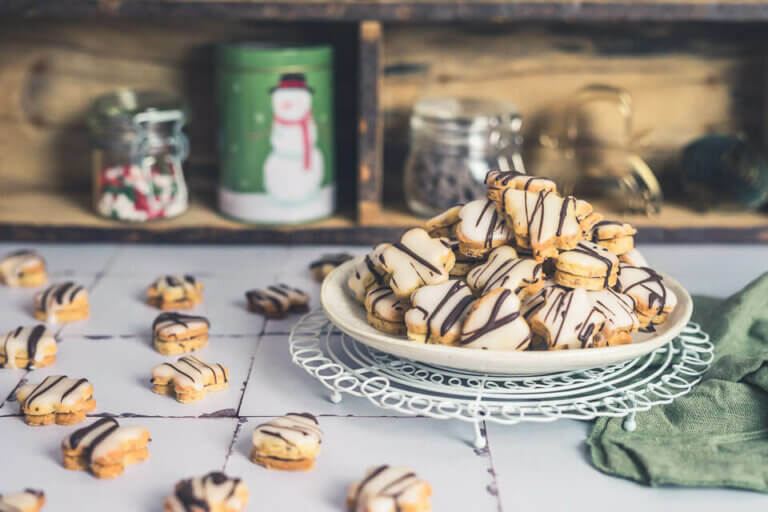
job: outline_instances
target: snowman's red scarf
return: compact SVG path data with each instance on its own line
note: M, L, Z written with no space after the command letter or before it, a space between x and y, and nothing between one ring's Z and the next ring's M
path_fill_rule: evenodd
M303 148L303 158L304 170L308 170L310 169L312 149L310 140L309 125L313 115L311 108L305 116L297 120L290 120L282 119L276 115L274 117L274 122L280 125L291 126L300 125L302 130Z

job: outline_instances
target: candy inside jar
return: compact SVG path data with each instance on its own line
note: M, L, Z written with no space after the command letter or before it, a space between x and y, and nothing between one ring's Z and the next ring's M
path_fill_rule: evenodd
M188 195L181 164L188 154L188 141L182 130L187 117L180 100L166 94L154 92L139 92L127 90L103 96L94 101L89 118L92 140L93 188L93 205L100 215L117 220L139 222L177 216L187 209Z
M463 98L431 98L419 101L415 106L410 122L411 132L411 147L405 171L404 186L407 205L414 213L425 216L432 216L456 204L461 204L483 197L485 193L484 179L488 172L494 170L524 172L521 154L522 138L520 133L521 119L513 105L506 103L487 100Z

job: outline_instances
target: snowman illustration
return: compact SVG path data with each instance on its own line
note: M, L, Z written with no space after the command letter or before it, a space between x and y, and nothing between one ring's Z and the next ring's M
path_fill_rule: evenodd
M307 86L305 75L299 72L280 75L279 85L270 90L273 115L270 137L271 149L263 168L264 183L266 190L271 197L278 201L296 203L308 200L319 190L324 176L324 160L321 151L316 147L317 135L317 128L312 111L312 89Z

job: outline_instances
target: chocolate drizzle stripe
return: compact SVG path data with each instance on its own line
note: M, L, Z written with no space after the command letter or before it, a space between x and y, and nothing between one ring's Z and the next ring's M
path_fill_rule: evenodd
M69 445L72 449L76 449L85 437L93 431L108 423L118 426L117 422L114 418L108 417L100 419L91 425L80 429L72 433L68 439Z
M66 380L66 376L59 376L49 385L42 389L41 388L45 383L49 379L53 377L48 377L35 387L30 394L23 403L23 407L28 407L32 404L35 399L49 391L65 378Z
M354 501L356 506L361 494L365 487L367 485L374 479L390 467L387 465L382 465L374 470L360 482L357 489L355 494Z
M61 396L61 401L63 401L68 395L72 393L83 384L88 382L86 378L82 378L77 380L75 384L65 391Z
M414 252L403 244L399 242L393 244L393 248L394 247L403 252L409 256L417 262L428 269L432 272L438 274L442 274L441 270Z

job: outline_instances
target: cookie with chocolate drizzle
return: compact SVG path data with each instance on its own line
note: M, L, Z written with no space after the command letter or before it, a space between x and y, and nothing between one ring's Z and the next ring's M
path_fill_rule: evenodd
M164 310L193 308L202 301L202 292L203 286L194 276L188 274L184 275L165 275L157 278L147 289L147 303L151 306Z
M11 287L33 287L43 285L47 280L46 265L44 259L34 251L25 249L13 252L0 259L0 282Z
M39 320L53 324L70 322L84 319L88 317L90 313L87 290L82 286L70 281L52 285L35 296L35 317Z
M408 338L417 342L450 345L456 344L459 338L464 321L475 299L467 284L458 280L450 280L444 283L422 287L415 291L411 297L412 308L405 313L405 322L407 329Z
M459 213L463 205L458 205L449 209L426 221L424 227L431 237L438 237L455 238L456 234L456 228L460 221Z
M614 286L617 278L619 262L617 256L604 247L588 241L580 241L574 249L560 253L555 262L554 281L560 285L573 288L583 288L587 290L599 290Z
M594 225L588 233L588 239L592 242L602 246L606 248L613 253L619 256L628 252L634 248L634 236L637 231L633 226L625 222L609 220L601 220Z
M513 248L508 246L502 246L491 252L487 262L476 266L467 274L467 283L477 295L484 295L497 288L507 288L520 297L537 292L544 278L543 265L531 258L518 257L517 251Z
M334 254L326 254L310 263L309 268L316 282L322 282L327 275L338 266L354 258L351 254L345 253L336 253Z
M202 400L208 391L218 391L228 388L229 372L227 367L217 363L209 363L196 356L186 356L180 358L174 363L163 363L153 368L151 372L151 382L155 393L173 396L178 402L187 403Z
M26 424L33 426L56 424L63 425L71 425L84 421L87 413L95 409L96 403L93 398L94 388L86 378L77 379L59 375L47 376L40 384L29 384L20 387L16 393L16 397L20 407L20 412L24 415Z
M30 369L48 366L55 362L57 349L55 337L48 331L44 325L39 325L32 327L20 327L0 337L0 368L23 368Z
M390 276L389 284L397 297L402 298L408 298L414 290L422 286L442 283L448 280L450 271L455 263L455 257L450 248L446 246L441 239L431 238L425 230L420 228L413 228L403 235L400 242L395 243L383 250L380 260L384 269Z
M210 324L207 318L202 316L188 315L176 312L164 312L157 316L152 325L154 347L160 353L166 355L175 355L200 349L208 343L208 335Z
M368 289L373 286L380 286L388 283L389 277L383 266L382 258L383 252L392 244L386 243L378 245L369 252L362 260L355 264L348 280L347 284L350 291L358 302L363 303L365 299Z
M384 285L378 287L372 288L368 291L365 302L368 322L377 329L384 332L395 335L402 335L406 333L406 327L404 321L405 313L410 309L411 305L407 299L401 299L397 297L389 286Z
M495 202L500 213L503 213L504 207L503 195L507 189L523 190L534 193L545 191L556 192L556 185L553 181L543 177L529 175L515 171L490 171L485 178L485 182L487 189L487 198Z
M488 350L520 351L528 349L531 339L531 332L529 327L520 312L520 301L515 293L505 288L496 288L476 301L469 313L463 326L459 345L466 348Z
M315 416L309 413L289 413L283 416L269 421L256 427L253 432L252 439L252 450L250 456L253 462L269 469L274 469L292 471L309 471L314 465L315 459L319 453L323 438L323 433Z
M62 444L63 464L66 469L89 471L98 478L115 478L124 472L125 467L145 460L149 457L148 446L150 439L150 435L146 428L135 426L120 426L117 420L111 417L107 417L98 420L86 427L77 430L65 438Z
M247 506L249 499L249 494L246 484L239 478L232 478L221 472L215 471L200 477L196 477L179 481L176 485L173 493L166 498L164 504L164 512L242 512Z
M245 294L249 311L260 314L268 318L276 319L283 318L289 313L302 313L308 311L309 296L303 291L285 284L281 283L280 284L269 286L264 289L255 289L247 291Z
M45 492L39 490L29 488L19 492L4 494L0 495L0 511L17 512L40 512L43 508L46 502Z
M469 257L483 257L496 247L506 244L515 236L507 226L504 219L495 206L494 202L488 199L480 199L466 203L459 212L460 221L456 228L456 237L459 241L459 252Z
M415 472L409 468L396 466L383 465L376 467L370 468L362 480L351 485L348 492L346 501L348 510L355 512L429 512L431 508L430 498L432 494L431 486L425 481L419 478Z
M654 325L664 322L677 305L677 298L673 291L665 284L662 276L652 269L647 267L638 267L621 263L615 289L621 293L631 296L635 302L635 310L641 326L647 330L652 330Z

